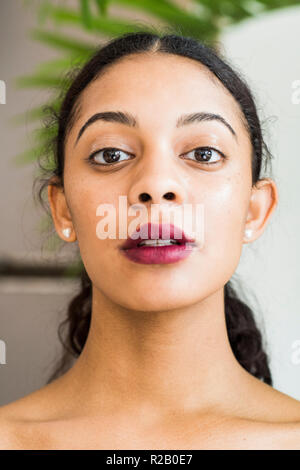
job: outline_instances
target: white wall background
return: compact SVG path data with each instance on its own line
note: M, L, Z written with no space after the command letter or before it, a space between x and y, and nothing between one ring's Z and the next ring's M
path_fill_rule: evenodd
M300 104L292 104L293 82L300 79L300 7L293 7L262 16L226 30L221 39L225 54L247 80L257 100L260 116L265 120L266 138L274 157L272 177L276 180L279 192L279 204L264 234L256 242L244 246L242 258L237 272L240 276L247 291L248 286L254 292L263 313L271 358L274 387L300 400L300 354L296 354L300 349L300 246L299 242L300 216Z

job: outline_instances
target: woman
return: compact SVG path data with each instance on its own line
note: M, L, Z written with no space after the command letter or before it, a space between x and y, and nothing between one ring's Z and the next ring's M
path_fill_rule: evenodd
M1 448L36 449L279 449L300 448L300 405L298 401L272 388L272 380L261 336L249 307L238 298L229 282L238 265L243 245L252 242L262 235L277 204L278 196L275 182L270 178L261 178L261 169L267 154L253 98L246 84L216 52L193 39L174 35L160 36L149 32L123 35L102 47L80 71L65 96L58 119L54 170L42 184L41 191L47 184L49 201L56 232L66 242L77 242L84 267L82 289L69 306L69 344L78 358L71 368L39 390L1 408ZM186 206L203 208L202 226L191 239L189 234L182 231L178 242L173 234L142 237L147 240L138 247L131 230L123 237L101 238L98 207L106 203L116 209L117 226L133 219L129 207L144 208L140 232L149 223L152 206L160 207L158 228L163 210L168 214ZM125 210L119 206L120 196L126 197Z

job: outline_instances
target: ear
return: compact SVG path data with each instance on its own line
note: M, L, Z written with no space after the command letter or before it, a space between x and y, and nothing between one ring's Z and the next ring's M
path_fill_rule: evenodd
M270 218L278 203L278 193L276 183L270 178L265 178L258 181L253 187L248 209L248 211L245 228L245 232L248 236L245 241L247 243L255 240L262 234Z
M68 207L63 187L59 185L54 182L52 184L51 181L48 185L48 198L52 216L56 231L60 238L66 241L72 242L76 240L76 235L73 226L71 214ZM67 236L62 232L66 229L69 229L70 234Z

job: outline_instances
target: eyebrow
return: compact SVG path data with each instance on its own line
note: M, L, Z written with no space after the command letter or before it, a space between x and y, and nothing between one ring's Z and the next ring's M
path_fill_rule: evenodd
M87 121L81 128L76 139L75 146L86 129L95 122L100 120L100 121L120 123L130 127L139 128L138 122L135 117L131 114L126 112L118 111L108 111L97 113L91 116ZM195 112L197 113L186 114L179 117L176 123L177 128L197 122L210 121L216 120L224 124L230 131L233 136L237 139L237 135L232 127L221 115L213 113L205 112Z

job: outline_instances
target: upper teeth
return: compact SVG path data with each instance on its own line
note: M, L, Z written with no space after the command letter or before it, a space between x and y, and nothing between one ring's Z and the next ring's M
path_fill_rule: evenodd
M175 244L179 244L179 242L175 240L171 239L167 240L159 239L146 239L148 240L144 240L139 243L138 246L148 245L151 246L162 246Z

